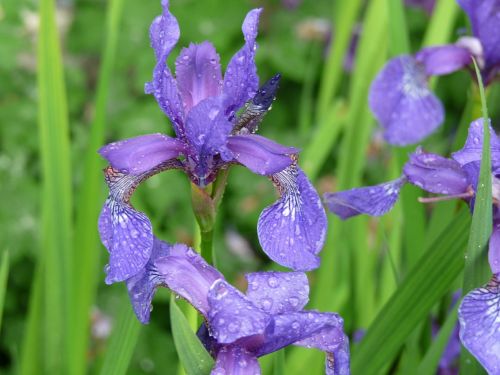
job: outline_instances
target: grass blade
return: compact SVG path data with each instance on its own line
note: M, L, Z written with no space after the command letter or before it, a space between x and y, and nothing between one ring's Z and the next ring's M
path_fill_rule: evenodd
M424 37L422 45L423 47L437 45L447 43L452 32L455 20L460 8L455 0L441 0L436 2L435 8L434 8L431 20Z
M208 375L214 365L214 362L212 358L205 349L196 335L192 330L189 323L177 305L173 296L170 301L170 312L172 332L179 359L188 375Z
M2 256L2 260L0 266L0 333L1 331L1 327L4 305L4 300L6 292L7 284L7 279L9 271L9 252L5 249Z
M464 264L463 251L467 240L466 235L469 224L469 211L463 208L454 220L444 229L442 233L421 258L401 284L393 296L381 311L367 332L359 347L354 352L352 358L352 374L377 374L384 366L388 366L392 362L407 338L427 314L436 302L450 289L451 285L462 269Z

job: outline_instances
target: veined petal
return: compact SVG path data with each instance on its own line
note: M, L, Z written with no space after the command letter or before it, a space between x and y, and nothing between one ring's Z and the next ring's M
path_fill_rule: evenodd
M381 216L391 210L399 197L400 189L407 182L404 177L378 185L358 188L332 193L325 193L324 198L329 210L344 220L353 216L361 214L367 214L373 216Z
M460 194L466 192L471 184L468 179L466 173L461 167L459 163L452 159L445 158L439 155L425 152L419 148L415 153L411 154L409 160L404 167L404 174L410 183L419 187L429 192L439 194L451 195Z
M245 38L245 44L231 59L227 67L224 77L223 91L225 95L225 103L226 115L231 116L244 104L255 95L258 88L259 80L254 59L257 46L255 40L257 36L259 17L263 9L253 9L247 14L242 26L242 30Z
M490 374L496 374L500 373L500 283L497 276L493 276L491 280L486 286L474 290L465 296L459 308L458 314L460 325L460 338L462 343Z
M309 300L309 286L306 274L299 272L258 272L246 274L246 278L248 282L247 296L255 305L268 313L273 315L302 310Z
M224 347L218 352L215 366L210 375L260 375L261 373L260 366L255 355L250 353L243 348L233 345L229 345Z
M176 158L184 151L184 144L178 140L159 133L156 133L127 139L109 144L103 147L99 150L99 154L108 161L113 168L119 170L124 173L128 173L136 175L146 172L171 159Z
M184 48L176 60L176 80L184 106L185 113L189 112L190 109L204 99L220 95L222 88L222 79L220 63L220 58L211 42L206 41L199 44L190 44L189 48Z
M483 135L483 119L477 119L471 123L469 128L466 142L463 148L456 152L452 153L452 158L460 163L462 166L474 161L480 161L482 157ZM491 155L491 159L493 168L500 166L500 140L489 123Z
M495 219L493 225L493 230L489 241L489 245L488 258L491 270L493 274L500 274L500 219Z
M269 257L280 264L298 271L307 271L319 267L320 260L317 255L324 245L327 221L325 212L318 194L301 169L293 163L291 166L271 177L280 194L280 199L272 205L264 209L259 217L257 230L260 244Z
M175 293L185 299L206 317L210 308L207 299L211 285L218 279L223 279L223 275L214 268L207 264L203 258L192 249L183 244L175 244L170 250L168 256L160 257L154 262L154 266L157 272L161 277L164 284Z
M293 147L286 147L264 137L257 135L250 134L246 135L232 136L228 137L227 146L229 150L233 153L235 159L255 173L262 175L271 175L280 172L292 164L292 160L291 155L297 154L299 150Z
M467 14L471 23L474 35L479 38L483 47L485 63L485 71L490 71L500 64L500 2L497 0L484 0L480 1L472 0L458 0L459 4Z
M456 45L444 45L438 46L424 48L415 55L416 60L424 65L426 76L443 75L455 72L472 63L471 52L466 48Z
M153 94L160 107L170 120L178 137L183 137L184 133L184 127L183 123L184 115L183 105L179 93L176 82L171 73L166 61L171 51L176 45L180 35L179 25L176 18L169 12L169 0L162 0L163 14L155 18L150 28L150 33L151 45L155 53L157 62L153 72L153 80L145 84L145 92L148 94Z
M208 294L209 311L208 316L208 322L212 336L220 343L224 344L228 343L232 343L241 338L262 334L269 323L271 318L268 314L256 307L246 296L222 279L220 279L213 284Z
M402 56L391 59L377 76L370 87L369 100L370 108L381 125L385 130L384 136L389 143L401 146L418 142L434 131L443 122L444 111L441 103L428 88L424 67L411 56Z
M151 306L152 300L156 291L157 287L163 283L161 275L158 274L154 265L156 258L168 256L172 245L169 244L160 240L155 237L151 257L142 270L137 274L126 281L129 296L135 313L139 321L144 324L148 323L150 318Z

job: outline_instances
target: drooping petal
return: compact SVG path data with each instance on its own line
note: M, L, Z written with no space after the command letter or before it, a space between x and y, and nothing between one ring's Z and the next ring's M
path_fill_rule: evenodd
M178 137L183 137L184 133L184 128L183 124L184 114L183 105L179 93L176 82L171 73L166 61L171 51L176 45L180 35L179 25L176 18L169 12L169 0L162 0L163 14L155 18L150 27L150 33L151 45L155 53L157 62L153 72L153 80L145 84L145 92L148 94L153 94L160 107L170 120Z
M257 230L260 243L264 251L271 259L282 265L298 271L307 271L319 267L320 260L317 255L322 249L325 239L327 221L325 212L318 194L301 169L294 164L271 177L280 194L280 199L272 205L264 209L259 217Z
M251 101L247 102L237 120L232 132L234 134L251 134L256 132L264 116L271 108L272 102L275 100L281 75L277 74L264 83L259 89Z
M477 119L471 123L469 128L466 142L463 148L456 152L452 153L452 157L462 165L462 166L474 161L480 161L482 157L483 133L483 119ZM491 126L489 124L490 136L491 160L493 168L500 166L500 140Z
M206 41L199 44L190 44L189 48L184 48L176 60L176 79L178 87L184 106L185 113L188 113L191 108L204 99L220 95L222 88L222 79L220 63L220 58L211 42Z
M480 1L472 0L458 0L458 2L469 17L474 35L479 38L483 47L485 63L485 70L488 71L493 69L500 64L500 2L497 0L484 0Z
M109 144L103 147L99 150L99 154L108 161L113 168L119 170L124 173L137 175L146 172L171 159L176 158L184 151L184 144L180 141L162 134L156 133L127 139Z
M443 45L441 46L437 46L424 48L415 55L417 61L424 65L426 76L443 75L455 72L472 63L471 52L466 48L456 45Z
M302 310L309 300L309 286L307 276L301 272L258 272L246 274L246 278L248 282L247 296L255 305L268 313L273 315Z
M157 273L161 275L163 283L174 292L185 299L202 314L207 316L209 309L209 303L207 299L210 288L215 281L219 279L223 279L223 275L214 268L207 264L203 258L192 249L183 244L175 244L170 250L169 256L158 258L154 263Z
M500 283L496 275L491 280L486 286L474 290L465 296L459 308L460 336L462 343L490 374L500 374Z
M418 142L430 134L443 122L444 112L442 104L428 88L424 67L411 56L401 56L391 59L377 76L370 87L369 100L370 108L385 131L384 136L389 143L401 146Z
M299 150L293 147L289 147L283 146L271 140L261 136L252 134L228 137L227 147L233 154L235 159L255 173L262 175L271 175L280 172L292 164L292 160L291 155L297 154Z
M438 194L453 195L459 194L467 192L470 185L466 173L461 167L459 163L452 159L445 158L439 155L425 152L419 148L415 153L411 154L409 160L404 167L404 174L409 182L429 192Z
M232 343L241 338L262 334L269 323L271 318L268 314L256 307L246 296L222 279L220 279L213 284L208 294L209 311L208 316L208 321L212 336L220 343Z
M126 281L129 296L135 313L139 321L144 324L149 323L151 308L151 304L157 287L163 283L162 277L156 270L154 263L158 258L168 256L172 245L169 244L160 240L155 237L151 257L143 269L136 275L127 280Z
M255 355L250 353L243 348L233 345L229 345L224 347L218 352L215 366L210 375L260 375L261 373L260 366Z
M257 46L255 41L258 30L259 16L263 9L253 9L247 14L242 26L242 30L245 38L245 44L231 59L227 67L224 77L223 90L225 97L225 103L226 115L232 117L236 111L255 95L258 88L259 80L254 59Z
M489 245L488 258L491 270L493 274L500 274L500 219L495 219L493 225L493 230L489 241Z
M362 187L334 193L325 193L324 198L329 210L344 220L353 216L361 214L367 214L373 216L381 216L391 210L399 197L400 190L406 182L406 178L398 178L398 179L374 186Z

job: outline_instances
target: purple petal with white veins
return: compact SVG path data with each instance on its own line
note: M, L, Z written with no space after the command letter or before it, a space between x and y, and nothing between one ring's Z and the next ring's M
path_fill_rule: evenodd
M164 283L174 292L185 299L202 314L207 316L209 309L207 298L211 285L218 279L223 279L223 275L219 273L216 269L207 264L203 258L192 249L182 244L176 244L171 248L168 256L159 258L154 263L154 267L161 276Z
M419 148L415 153L411 154L409 160L404 167L404 174L410 183L419 187L429 192L439 194L449 194L453 195L467 192L470 183L468 180L466 172L462 169L459 163L452 159L445 158L439 155L425 152Z
M163 112L167 115L171 122L178 137L182 137L184 133L184 128L183 124L184 114L183 105L179 93L176 82L171 73L166 61L171 51L176 45L180 35L179 25L175 17L169 11L169 0L162 0L163 14L155 18L150 28L150 33L151 45L154 50L157 62L153 72L153 80L145 84L145 92L148 94L153 94Z
M247 296L255 305L268 313L273 315L302 310L309 300L309 286L307 276L301 272L258 272L246 274L246 278L248 282Z
M401 146L418 142L434 131L442 123L444 116L444 112L442 104L428 88L424 66L420 64L412 56L402 56L391 59L377 76L370 87L369 100L370 108L381 125L385 130L384 136L389 143Z
M255 173L262 175L269 175L277 173L283 170L292 164L292 160L290 156L298 153L298 149L291 147L286 147L272 141L262 136L248 134L250 135L241 135L228 137L227 147L233 154L235 159Z
M400 189L407 182L404 177L378 185L358 188L332 193L324 193L324 199L329 210L344 220L353 216L361 214L367 214L373 216L381 216L391 210L399 197Z
M424 65L426 75L429 76L450 74L472 63L471 52L466 48L455 45L443 45L441 46L437 46L424 48L415 55L416 60Z
M477 119L471 123L469 128L466 142L463 148L456 152L452 153L452 158L460 163L462 166L474 161L480 161L482 157L483 135L483 119ZM500 140L491 126L489 124L490 136L491 160L493 168L500 166Z
M479 38L483 47L485 63L485 70L489 71L500 64L500 0L484 0L480 1L474 0L457 0L469 17L474 35Z
M213 284L208 294L209 311L208 316L208 321L212 336L220 343L231 343L241 338L262 334L269 323L271 318L268 314L256 307L246 296L222 279L220 279Z
M496 275L491 280L486 286L473 290L465 296L459 308L458 314L460 325L460 338L462 343L490 374L500 374L500 283Z
M204 99L220 95L222 88L222 78L220 64L220 58L211 42L206 41L199 44L192 44L187 48L183 48L180 54L176 60L176 79L178 87L184 106L185 113L188 113L191 108Z
M265 253L273 260L282 265L298 271L307 271L317 268L321 262L317 255L324 245L327 222L326 215L319 197L316 191L301 169L293 165L271 177L281 195L279 200L272 205L265 208L259 217L257 230L260 243Z
M238 346L229 345L224 347L218 352L215 365L210 375L260 375L261 373L260 366L255 355Z
M109 144L103 147L99 150L99 154L109 162L112 167L124 173L130 173L136 175L150 170L170 159L177 158L184 150L184 144L180 141L162 134L156 133L127 139Z
M231 117L246 102L254 96L258 88L259 80L254 59L257 46L255 40L257 36L259 19L262 9L253 9L247 14L242 26L242 30L245 38L245 44L231 59L228 65L224 76L223 91L225 95L225 102L226 114Z
M155 260L160 257L168 256L172 245L171 245L156 238L154 238L154 244L150 260L147 263L143 269L136 275L126 280L127 290L135 313L140 322L144 324L149 322L152 300L156 291L156 288L163 283L162 278L156 271L154 264Z
M491 270L493 274L500 274L500 219L495 219L493 225L493 230L489 241L489 245L488 258Z

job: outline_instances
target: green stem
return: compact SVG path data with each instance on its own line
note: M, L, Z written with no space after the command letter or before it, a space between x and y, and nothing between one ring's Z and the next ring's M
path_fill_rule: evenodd
M214 266L216 265L216 258L214 252L213 241L214 231L212 226L211 230L204 231L200 228L201 241L200 242L200 252L203 258L210 264Z

